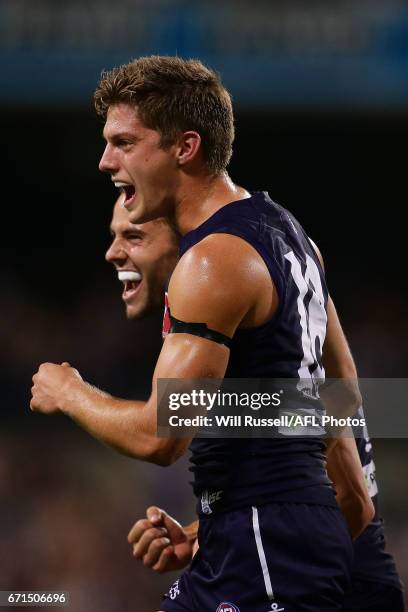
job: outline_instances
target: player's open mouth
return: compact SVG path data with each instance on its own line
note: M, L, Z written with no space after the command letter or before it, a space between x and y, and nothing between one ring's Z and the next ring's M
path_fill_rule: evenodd
M126 302L133 299L139 288L141 284L142 280L142 276L139 272L127 270L118 271L118 278L123 284L124 290L123 288L122 299Z
M136 191L135 187L131 184L129 184L119 181L117 181L114 183L116 187L122 190L125 195L125 199L123 203L124 208L129 208L133 202L134 199L136 195Z

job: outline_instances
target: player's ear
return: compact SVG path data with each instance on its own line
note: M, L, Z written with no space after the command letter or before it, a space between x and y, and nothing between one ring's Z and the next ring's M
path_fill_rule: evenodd
M176 148L176 154L178 165L182 166L196 159L201 145L201 137L197 132L193 131L185 131L180 137L177 143Z

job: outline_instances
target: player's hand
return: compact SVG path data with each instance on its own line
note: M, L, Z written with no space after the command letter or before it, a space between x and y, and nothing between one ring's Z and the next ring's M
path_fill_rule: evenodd
M32 396L30 404L31 410L47 414L57 413L60 409L62 398L68 394L73 385L83 381L78 371L70 366L66 361L60 365L51 363L44 363L40 366L38 372L32 377L33 385L31 390Z
M154 506L147 508L146 519L141 519L136 522L128 534L128 540L133 548L133 554L137 559L141 559L144 565L160 573L178 570L188 565L193 555L193 546L182 526L164 511Z

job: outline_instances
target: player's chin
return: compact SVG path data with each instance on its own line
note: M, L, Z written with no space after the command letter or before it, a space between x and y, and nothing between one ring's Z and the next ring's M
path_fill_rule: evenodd
M134 303L130 303L126 305L126 316L128 320L136 320L144 317L148 315L150 311L149 305L146 300L139 300Z
M160 217L164 216L162 209L149 201L141 198L137 202L137 203L129 212L129 222L136 224L141 224L149 222L154 220Z
M146 208L144 203L141 198L136 198L134 205L128 210L129 215L128 220L129 218L130 223L139 224L144 223L150 220L150 215Z

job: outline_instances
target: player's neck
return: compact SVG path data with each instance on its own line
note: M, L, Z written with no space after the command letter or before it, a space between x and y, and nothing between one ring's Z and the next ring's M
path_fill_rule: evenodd
M183 186L183 190L180 196L175 212L175 223L179 232L183 235L199 226L221 208L229 203L246 198L250 197L249 192L239 186L234 184L226 172L216 177L205 176L199 182L196 177L194 181L187 181Z

